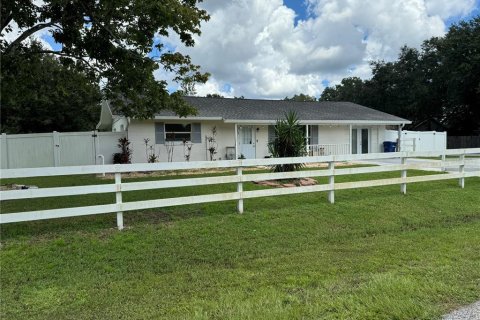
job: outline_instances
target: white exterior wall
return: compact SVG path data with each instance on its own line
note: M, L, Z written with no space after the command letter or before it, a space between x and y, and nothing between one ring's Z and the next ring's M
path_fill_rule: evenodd
M166 123L192 123L197 121L179 119L180 120L131 120L128 131L128 135L133 151L132 162L135 163L147 162L144 138L150 139L149 145L155 145L155 152L159 157L159 162L167 162L167 150L164 144L155 144L155 121ZM217 145L217 153L214 158L217 160L226 160L227 147L235 147L235 139L234 135L235 128L235 124L226 124L221 121L199 121L201 124L201 143L194 143L191 152L190 161L199 161L210 160L205 137L212 135L212 128L216 125L217 133L216 137ZM318 125L318 144L339 145L351 144L350 125ZM252 126L254 130L256 158L263 158L269 155L268 146L268 125L254 125L247 125ZM383 152L383 144L385 132L385 126L355 127L356 128L369 128L369 153ZM173 155L173 162L185 161L184 145L180 142L176 142ZM240 155L240 147L238 147L238 155Z
M318 132L319 135L318 140L318 144L350 144L350 137L349 126L345 126L323 125L318 125Z
M352 126L353 129L368 129L369 131L369 153L376 153L383 152L383 143L385 140L385 134L386 126Z
M255 127L256 135L256 158L265 158L265 157L270 155L270 153L268 150L268 126L266 125L260 125L256 126L253 127Z
M122 116L113 116L112 125L112 132L123 132L127 131L128 125L128 120L126 117Z
M180 120L157 120L157 122L170 123L187 123L201 122L201 143L194 143L191 152L190 161L200 161L209 160L210 155L207 149L206 140L205 136L212 136L212 128L216 127L217 132L216 136L217 148L216 160L225 160L227 147L235 147L234 124L228 124L218 121L200 121ZM165 144L155 144L155 120L131 120L129 126L128 135L133 151L132 162L135 163L147 162L144 138L150 139L149 144L154 145L156 154L159 155L159 162L168 162L168 156ZM175 142L172 160L174 162L185 161L185 156L184 147L182 142Z
M350 125L319 125L318 133L319 135L318 140L318 144L347 144L351 145L351 140ZM352 129L369 129L369 152L374 153L383 152L383 143L385 135L385 126L352 126Z

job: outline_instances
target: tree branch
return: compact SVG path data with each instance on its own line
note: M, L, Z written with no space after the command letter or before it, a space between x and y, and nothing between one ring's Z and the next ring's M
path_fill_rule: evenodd
M46 50L42 50L40 51L33 51L29 53L34 54L52 54L64 57L66 57L79 60L81 61L87 66L91 69L99 73L103 72L102 71L99 67L94 66L87 60L88 56L78 56L70 54L65 53L61 51Z
M42 23L35 26L25 31L16 39L9 44L5 51L5 55L13 52L18 48L22 41L23 41L36 32L45 28L47 28L54 25L56 23L52 22L47 22L49 23Z

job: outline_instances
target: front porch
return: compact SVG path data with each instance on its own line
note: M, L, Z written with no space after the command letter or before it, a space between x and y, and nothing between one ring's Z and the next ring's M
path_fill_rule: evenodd
M346 143L342 144L325 144L307 145L307 155L310 156L319 156L336 155L340 155L351 154L351 148L350 144Z
M333 155L360 154L382 152L382 144L384 140L385 130L385 126L376 125L372 126L337 125L333 124L329 125L319 125L303 124L306 146L306 152L307 156L322 156ZM269 157L268 144L275 136L273 124L236 123L234 129L235 142L233 146L227 147L228 151L227 154L232 155L226 159L233 159L244 158L248 159Z

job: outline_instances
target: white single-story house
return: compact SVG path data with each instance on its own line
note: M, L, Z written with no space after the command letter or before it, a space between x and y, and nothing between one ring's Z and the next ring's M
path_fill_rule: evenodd
M191 145L190 161L210 160L210 147L215 149L214 159L219 160L242 158L263 158L269 156L268 143L274 136L274 125L278 119L283 119L286 113L292 110L296 112L301 124L305 127L305 136L309 155L320 155L370 153L382 152L386 128L394 126L400 131L403 126L412 122L405 119L349 102L304 102L276 100L185 97L184 99L197 109L197 115L181 118L169 111L163 111L157 114L152 119L144 120L129 118L116 114L106 101L103 105L101 117L97 130L121 131L126 130L133 149L132 162L146 162L148 151L145 144L145 139L159 157L159 161L185 161L188 151L186 145ZM185 145L184 141L190 141Z

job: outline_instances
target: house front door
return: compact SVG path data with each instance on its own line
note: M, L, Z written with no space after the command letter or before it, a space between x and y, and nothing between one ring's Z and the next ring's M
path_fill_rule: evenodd
M369 152L369 129L365 128L356 128L352 129L352 153L355 154L364 154Z
M243 127L239 127L239 133L240 155L240 158L242 154L244 158L249 159L253 159L256 157L255 146L255 131L253 126L241 126Z

